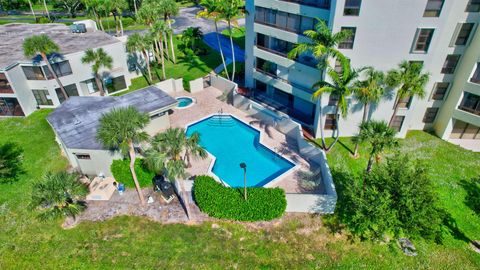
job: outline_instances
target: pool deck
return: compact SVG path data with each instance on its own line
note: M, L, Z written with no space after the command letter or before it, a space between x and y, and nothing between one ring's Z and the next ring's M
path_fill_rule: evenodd
M316 185L310 185L302 180L314 178L318 179L318 175L311 172L319 172L320 168L315 164L311 164L300 156L297 150L296 142L290 140L282 133L278 131L273 127L256 118L250 116L244 112L218 99L222 94L221 90L211 87L207 87L203 91L193 94L185 91L173 93L173 97L187 96L195 99L195 104L189 107L180 109L174 109L170 117L171 127L177 127L184 128L188 125L213 114L218 114L221 110L225 114L231 114L261 131L261 143L293 162L298 166L272 181L268 187L281 187L287 193L313 193L318 194L324 193L323 183ZM188 169L191 175L201 175L208 174L212 159L208 158L204 160L196 160L192 161L192 167ZM312 177L313 173L316 177Z

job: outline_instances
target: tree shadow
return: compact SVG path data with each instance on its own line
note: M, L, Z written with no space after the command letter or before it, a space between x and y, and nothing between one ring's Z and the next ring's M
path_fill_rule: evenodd
M467 195L465 198L464 203L473 211L478 215L479 213L480 215L480 176L478 176L478 177L470 179L464 179L460 181L460 186L466 191Z
M342 141L340 138L338 141L338 144L342 146L345 149L351 154L353 155L354 154L354 150L349 147L343 142Z

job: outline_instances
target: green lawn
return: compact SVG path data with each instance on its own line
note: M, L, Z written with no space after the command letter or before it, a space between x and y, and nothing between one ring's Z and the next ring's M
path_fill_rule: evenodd
M443 245L420 241L415 242L420 255L414 258L403 256L395 244L382 245L377 243L352 241L344 235L333 235L321 224L319 216L312 216L301 221L294 219L270 229L249 229L238 223L218 222L220 229L212 228L211 222L200 225L162 225L140 217L118 217L105 222L85 222L72 229L64 230L60 228L60 221L43 223L37 221L27 207L32 183L47 171L65 169L68 163L61 155L53 134L45 119L49 111L43 109L24 119L8 119L0 121L0 143L14 141L22 145L25 150L25 164L27 172L17 183L0 185L0 269L123 269L130 268L151 269L232 269L311 269L315 268L330 269L478 269L480 265L480 256L470 250L465 242L451 238ZM472 177L475 171L479 171L480 156L460 149L422 132L411 132L402 145L404 150L415 156L427 159L436 164L433 176L437 177L440 195L456 218L460 229L470 237L478 237L480 231L479 218L473 215L463 204L464 191L458 184L459 179ZM362 168L364 159L351 160L346 151L339 145L328 155L330 164L334 167Z
M232 29L232 37L234 42L243 49L245 49L245 35L246 31L244 26L241 27ZM231 36L228 29L224 29L221 33L227 37Z

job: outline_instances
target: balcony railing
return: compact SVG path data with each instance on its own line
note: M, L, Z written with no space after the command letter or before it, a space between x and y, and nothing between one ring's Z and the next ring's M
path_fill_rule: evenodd
M265 71L259 68L256 68L256 71L263 74L271 77L278 80L282 81L282 82L290 85L295 88L302 90L308 93L312 93L313 91L313 90L295 83L291 82L290 81L283 78L279 77L275 74L273 74L267 71Z
M330 9L331 1L331 0L290 0L279 0L281 1L294 3L309 6L316 7L329 10Z
M255 19L255 23L261 24L264 25L278 29L293 33L300 35L303 35L304 30L303 32L301 29L293 29L282 26L280 26L276 24L266 22Z
M8 86L6 87L4 87L0 86L0 94L12 94L14 93L12 88Z
M480 84L480 77L472 77L470 80L470 82Z
M476 109L468 107L463 106L459 106L458 109L474 114L480 116L480 108L476 108Z
M288 58L288 54L283 52L277 51L274 49L268 48L257 44L256 47L261 50L262 50L278 55L282 57ZM298 57L294 59L292 59L292 60L310 67L316 68L317 67L317 63L314 61L306 61L304 58Z

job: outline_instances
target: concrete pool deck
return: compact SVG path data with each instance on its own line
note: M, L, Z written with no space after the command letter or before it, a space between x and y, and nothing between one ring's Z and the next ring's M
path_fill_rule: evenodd
M292 161L297 165L296 169L290 171L284 175L274 180L269 187L281 187L287 193L303 193L320 194L324 193L324 187L323 183L313 185L307 181L310 179L319 179L319 175L320 167L313 163L309 162L298 154L296 142L289 139L282 133L277 130L272 126L257 118L251 116L229 104L218 99L223 93L222 91L213 87L207 87L203 91L196 93L191 93L184 91L173 93L174 97L188 96L195 99L195 105L181 109L174 109L170 117L171 127L186 128L187 125L213 114L217 114L221 111L227 114L231 114L258 129L263 133L260 142L281 155ZM204 160L192 160L192 167L187 170L192 175L197 175L208 174L210 165L212 161L210 157Z

